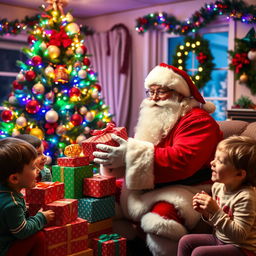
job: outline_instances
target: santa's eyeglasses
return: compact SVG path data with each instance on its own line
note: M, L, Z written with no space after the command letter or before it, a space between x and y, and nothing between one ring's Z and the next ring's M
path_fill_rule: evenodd
M173 91L174 90L168 89L170 90L146 90L146 93L147 97L153 97L155 94L156 96L162 98L160 97L164 97L169 93Z

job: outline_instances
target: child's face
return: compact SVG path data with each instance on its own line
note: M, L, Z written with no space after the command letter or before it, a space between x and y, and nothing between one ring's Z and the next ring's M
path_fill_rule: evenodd
M38 155L35 161L35 164L37 168L41 170L43 169L45 164L47 160L47 158L44 154L43 151L44 153L44 147L42 143L40 147L36 149L37 151L37 155Z
M31 188L35 187L36 183L36 177L38 176L38 172L35 165L35 160L32 160L30 163L24 166L22 173L18 173L18 184L17 184L20 189L25 188Z
M217 182L225 184L227 186L234 184L236 183L239 176L238 175L238 171L228 160L228 156L226 152L221 150L218 150L218 148L215 154L215 159L211 162L212 176L211 178L213 182Z

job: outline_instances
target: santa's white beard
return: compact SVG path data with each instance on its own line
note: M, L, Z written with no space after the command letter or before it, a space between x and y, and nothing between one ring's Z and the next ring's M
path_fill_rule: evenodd
M151 142L155 145L159 143L168 133L173 127L181 116L182 115L183 105L176 99L169 99L165 100L155 101L148 99L144 99L140 107L141 108L137 125L135 129L135 139Z

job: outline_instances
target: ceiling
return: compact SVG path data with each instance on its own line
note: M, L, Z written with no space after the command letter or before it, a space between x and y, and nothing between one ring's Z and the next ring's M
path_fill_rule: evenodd
M65 10L72 10L72 13L75 17L84 18L106 14L130 10L135 9L148 7L161 4L179 2L184 2L184 0L125 0L69 0L69 3ZM25 8L36 9L47 1L45 0L0 0L0 4L1 3L14 6L24 7Z

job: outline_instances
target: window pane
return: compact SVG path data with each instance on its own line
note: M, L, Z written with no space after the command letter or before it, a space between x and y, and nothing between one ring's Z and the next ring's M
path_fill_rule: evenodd
M228 32L220 32L216 33L212 33L204 34L203 37L209 41L209 45L211 50L211 52L214 58L215 68L220 68L227 67L228 63Z
M3 101L8 99L9 94L11 91L11 84L15 79L15 77L4 77L0 76L0 105L1 105Z
M227 119L227 115L226 111L227 107L227 101L223 101L222 101L215 100L210 102L213 102L215 104L216 108L215 112L212 114L210 115L217 121L223 121Z
M215 70L214 72L213 70L211 75L212 79L202 88L204 97L227 97L227 70Z
M16 62L18 60L22 60L24 61L26 57L25 56L20 50L16 50L6 49L0 48L0 54L1 58L0 65L0 71L11 72L19 72L20 68L17 67Z
M183 44L184 40L184 37L174 37L172 38L168 38L168 64L174 63L173 62L173 56L176 52L176 49L177 45Z

